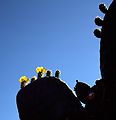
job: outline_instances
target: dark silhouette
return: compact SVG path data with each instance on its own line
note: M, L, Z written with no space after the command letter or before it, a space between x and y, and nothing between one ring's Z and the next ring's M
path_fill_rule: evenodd
M77 97L73 94L72 90L62 81L59 79L55 77L52 77L48 76L50 77L45 77L38 79L35 81L29 84L20 90L17 95L17 105L19 113L19 116L21 120L72 120L80 117L83 108L80 102Z
M55 77L51 76L51 72L47 71L46 77L42 77L42 75L39 76L39 73L43 73L41 71L37 74L39 77L35 80L34 80L29 84L21 88L18 93L16 97L17 102L17 106L19 114L19 118L22 120L111 120L115 119L116 111L115 112L116 104L116 92L115 94L116 88L115 76L116 70L116 56L115 51L116 47L115 43L116 37L116 0L113 0L108 9L105 4L100 4L99 7L100 11L104 14L104 18L102 20L100 17L96 17L95 20L95 24L102 28L98 28L94 30L94 35L99 38L100 38L100 63L101 79L95 81L95 85L91 87L85 83L81 82L77 80L76 82L77 82L74 88L76 95L73 92L67 85L66 83L61 80L60 81L59 74L60 76L60 71L56 71L55 76ZM85 104L85 107L82 107L82 106L81 102Z
M105 88L103 80L96 80L95 85L91 87L85 83L77 81L76 85L74 89L74 91L75 91L77 95L79 100L83 103L85 104L85 106L84 110L87 116L86 115L86 120L96 120L103 119L103 108L104 92Z
M99 80L96 80L94 87L93 85L89 90L89 86L88 89L83 90L85 83L81 83L81 87L80 84L78 81L75 87L75 91L80 101L84 101L85 105L85 110L87 114L87 120L101 120L99 119L106 120L111 120L115 119L115 114L116 114L115 110L116 106L116 96L115 92L116 88L115 75L116 69L115 71L116 65L115 43L116 37L116 31L115 33L116 25L116 0L114 0L108 8L104 4L100 4L99 7L100 11L105 14L104 18L102 20L100 17L96 17L95 20L95 24L101 27L94 30L94 35L99 38L100 38L100 63L101 77L103 77ZM84 90L86 91L83 93ZM85 95L84 93L85 93L87 94ZM83 100L82 98L83 96ZM89 85L86 85L87 86Z

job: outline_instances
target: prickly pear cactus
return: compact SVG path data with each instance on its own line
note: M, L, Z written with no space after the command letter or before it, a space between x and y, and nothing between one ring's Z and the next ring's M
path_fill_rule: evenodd
M71 89L67 86L68 85L61 80L60 80L59 76L60 72L56 70L55 76L51 76L51 71L47 71L46 76L42 77L43 73L47 70L43 68L42 67L37 69L38 73L38 78L32 78L30 83L28 84L26 83L30 80L25 76L23 76L20 80L21 84L21 88L17 94L16 99L19 116L20 120L77 120L75 119L80 120L84 119L85 114L86 115L86 119L84 120L111 120L116 119L115 117L116 111L115 112L116 104L116 92L115 94L116 88L115 76L116 68L116 56L115 52L116 46L115 47L116 33L116 0L113 0L108 9L104 4L100 4L99 7L100 11L104 14L104 18L102 20L100 17L96 17L95 20L95 24L99 26L100 28L94 30L94 35L100 39L100 61L101 79L97 81L95 86L91 87L78 81L77 82L75 89L77 96L73 93ZM83 109L81 105L80 101L87 104L85 108ZM79 101L78 97L81 100Z
M101 30L96 29L94 32L95 36L99 38L100 38L100 67L102 80L104 83L104 91L100 91L103 92L103 96L104 96L102 100L102 111L103 119L106 120L115 119L115 114L116 114L115 110L116 106L115 100L116 102L116 93L115 95L116 87L116 80L115 76L116 72L116 47L115 43L116 39L116 5L116 0L113 0L108 9L105 5L106 4L100 4L99 7L100 11L104 14L105 14L103 19L99 18L100 17L95 18L95 21L96 25L101 26Z
M112 83L110 84L116 83L115 80L116 64L116 48L115 44L116 38L116 29L115 31L116 27L116 0L113 0L113 1L109 7L108 9L104 4L100 4L99 7L100 11L104 14L105 14L103 19L102 19L98 17L95 18L95 21L96 25L101 26L101 30L97 29L94 32L95 36L99 38L100 38L100 67L102 79L106 80L104 81L109 83L106 84Z
M95 23L98 27L98 28L94 30L94 35L98 38L100 39L100 62L101 78L100 80L96 80L95 85L91 87L90 87L85 83L83 83L79 81L77 81L75 88L76 89L74 89L78 97L81 102L85 103L85 110L87 113L87 120L101 120L99 119L106 120L111 120L116 119L115 117L116 111L115 112L116 104L116 92L115 94L116 88L116 82L115 78L116 68L116 47L115 43L116 37L116 30L115 32L116 26L116 0L113 0L111 4L110 4L108 8L107 7L105 4L101 4L99 5L99 9L104 15L103 19L97 16L95 19Z
M42 77L42 73L39 68L38 70L39 72L38 74L38 78L35 80L31 79L33 80L27 85L24 84L24 80L19 80L23 83L21 83L21 88L18 93L16 98L19 115L19 118L22 120L72 120L77 118L77 117L79 118L81 111L82 107L80 102L73 92L68 86L68 85L59 78L60 72L57 70L55 74L55 76L51 76L51 71L49 70L47 71L46 76ZM27 77L26 80L27 82Z

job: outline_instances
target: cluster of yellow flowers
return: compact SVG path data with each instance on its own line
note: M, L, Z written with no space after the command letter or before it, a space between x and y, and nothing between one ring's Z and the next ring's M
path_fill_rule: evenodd
M22 76L19 80L20 83L25 82L27 83L31 81L30 80L27 76Z
M41 73L42 76L41 77L47 72L47 69L43 67L37 67L36 70L37 73ZM26 76L22 76L19 80L20 84L21 83L25 82L26 83L30 82L30 79ZM33 77L31 78L34 78L36 81L37 77L35 76Z
M31 79L31 83L40 78L44 77L45 72L46 73L46 77L50 77L52 75L52 71L51 70L47 70L47 69L41 66L42 67L37 67L36 69L36 73L38 74L37 78L36 76L33 76ZM26 76L22 76L19 80L19 81L21 84L21 88L25 87L30 81L30 79ZM59 78L60 74L60 72L58 69L55 73L55 77L58 78Z
M47 69L43 67L37 67L36 70L37 73L42 73L42 74L46 73Z

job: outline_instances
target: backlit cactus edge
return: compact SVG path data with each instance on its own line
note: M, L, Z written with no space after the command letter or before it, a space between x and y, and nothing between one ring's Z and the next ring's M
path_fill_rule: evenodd
M19 80L20 84L21 89L22 88L29 84L30 83L31 83L41 78L46 77L52 77L52 71L51 70L47 70L45 67L39 66L41 67L37 67L36 70L37 76L33 76L31 79L26 76L21 76ZM56 70L54 77L59 78L61 73L60 70Z

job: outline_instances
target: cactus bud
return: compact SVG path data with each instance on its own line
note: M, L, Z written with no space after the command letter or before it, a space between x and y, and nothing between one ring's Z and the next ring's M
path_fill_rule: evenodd
M52 71L51 70L47 70L46 75L46 77L50 77L52 75Z
M94 21L95 21L95 24L99 26L102 26L103 24L103 20L99 17L97 16Z
M95 29L94 31L94 35L98 38L101 38L101 29Z
M108 9L106 5L102 3L102 4L99 5L99 7L100 11L104 13L105 15L107 13Z
M35 76L34 75L31 79L31 83L37 80L37 77Z
M55 73L55 77L58 78L59 78L59 77L61 73L58 69Z

